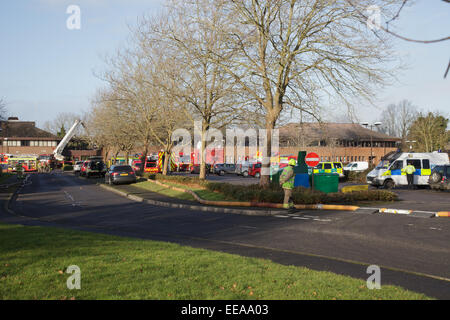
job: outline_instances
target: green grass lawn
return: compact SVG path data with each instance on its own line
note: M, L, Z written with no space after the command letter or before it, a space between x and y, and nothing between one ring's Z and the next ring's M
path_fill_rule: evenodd
M177 191L158 185L153 182L148 181L143 181L132 185L140 188L165 195L171 197L177 198L178 199L196 201L194 197L190 194ZM167 185L184 189L188 189L193 191L204 200L223 201L232 201L232 199L221 193L215 192L210 191L205 189L194 186L187 186L182 184L178 184L170 181L161 181L166 185Z
M330 273L313 271L305 268L280 265L267 260L252 258L181 246L168 243L125 238L60 229L0 224L0 299L426 299L426 296L391 286L383 286L381 290L368 290L364 281ZM78 265L81 270L81 290L68 290L65 284L69 276L65 271L70 265Z

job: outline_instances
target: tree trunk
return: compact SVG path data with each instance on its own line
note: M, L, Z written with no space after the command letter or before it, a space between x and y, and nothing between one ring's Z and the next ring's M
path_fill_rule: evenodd
M170 161L170 154L172 153L168 152L164 152L164 158L162 174L166 176L168 173L168 165Z
M200 159L201 159L200 166L200 170L199 179L206 179L206 135L207 131L209 128L209 124L208 124L204 122L202 126L201 142Z
M140 175L143 175L145 167L145 163L147 158L148 152L148 146L146 145L141 158L141 165L139 169Z
M270 158L272 153L272 140L273 130L275 127L275 122L276 122L275 118L268 113L266 117L266 139L267 145L266 150L267 154L261 156L265 157L266 156ZM270 175L265 175L261 174L260 179L260 186L264 188L268 188L270 183ZM267 171L265 172L270 172L270 159L269 161L268 163L263 163L262 166L262 172Z

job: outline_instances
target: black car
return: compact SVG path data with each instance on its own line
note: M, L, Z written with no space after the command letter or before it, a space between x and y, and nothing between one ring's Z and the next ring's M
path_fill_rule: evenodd
M450 165L439 165L434 168L430 176L429 180L429 184L432 189L439 189L450 190Z
M89 160L84 162L81 168L80 175L89 178L93 176L97 176L102 177L104 176L107 170L106 168L106 164L102 161L93 160Z
M193 174L199 174L200 172L200 165L196 164L197 165L191 165L190 169L190 173ZM211 166L208 164L206 164L206 173L210 173L211 171Z
M214 167L214 173L222 176L226 174L234 174L236 169L236 165L234 164L215 164Z
M130 183L134 183L137 181L135 172L134 171L132 167L128 165L114 165L109 168L105 175L105 183L110 184Z

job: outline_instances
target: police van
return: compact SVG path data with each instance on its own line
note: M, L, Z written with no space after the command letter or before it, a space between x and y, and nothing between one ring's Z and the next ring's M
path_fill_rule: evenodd
M393 188L396 186L404 186L408 185L405 169L407 165L412 164L416 170L414 174L414 185L428 185L429 177L433 168L438 165L442 165L449 164L449 158L447 153L440 153L436 152L430 153L408 153L398 152L382 158L382 161L366 176L366 182L371 185L379 187L382 186L387 189Z

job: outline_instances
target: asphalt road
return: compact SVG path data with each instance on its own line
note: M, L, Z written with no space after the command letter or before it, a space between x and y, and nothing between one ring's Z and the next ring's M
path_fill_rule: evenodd
M1 214L2 221L32 225L58 226L117 235L165 241L250 256L267 258L282 264L304 266L318 270L325 270L360 278L367 279L367 265L379 265L382 271L381 278L382 284L394 284L441 299L450 299L450 219L440 218L417 218L405 216L364 213L319 211L306 211L295 214L266 217L200 212L178 209L169 209L131 201L101 188L92 181L78 178L66 173L33 174L30 182L21 192L11 208L25 219Z

